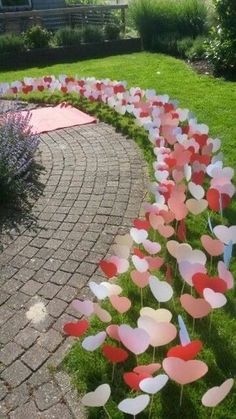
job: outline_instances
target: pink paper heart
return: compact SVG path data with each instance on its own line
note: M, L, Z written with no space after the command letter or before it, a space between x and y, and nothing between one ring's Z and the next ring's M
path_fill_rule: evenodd
M157 229L159 233L160 233L162 237L167 238L172 237L170 236L174 235L175 231L173 227L168 225L159 225Z
M148 334L150 337L150 345L154 347L159 347L165 345L166 345L171 342L175 338L177 334L177 330L175 326L171 323L165 322L157 322L152 318L145 316L141 316L138 320L138 327L145 330Z
M188 199L186 202L186 206L190 212L194 215L198 215L205 211L208 206L208 201L204 199L197 200L195 199Z
M193 286L192 278L195 273L207 273L206 267L205 266L198 263L193 263L186 261L180 261L178 267L179 265L179 271L183 279L191 286Z
M188 314L190 314L193 318L197 319L198 318L202 318L206 316L211 312L212 308L211 306L205 299L201 298L195 298L191 295L188 294L184 294L180 297L180 301L182 306Z
M144 373L152 375L153 374L158 371L161 367L161 364L157 363L150 363L152 364L144 365L139 365L133 369L134 372L140 374Z
M149 256L145 257L145 259L148 263L148 269L151 271L159 269L163 264L164 263L164 259L160 257L154 257Z
M116 341L120 342L119 331L119 326L115 324L113 324L109 325L106 329L106 332L108 336L112 339L116 340Z
M211 407L213 408L215 407L224 400L231 390L233 386L234 382L233 378L230 378L225 381L219 386L215 386L210 389L203 395L202 400L202 404L207 407Z
M165 358L162 365L164 370L170 378L179 384L183 385L191 383L201 378L207 373L208 369L207 365L203 362L198 360L193 360L185 361L179 358L173 357Z
M89 317L92 313L93 315L94 309L94 304L92 301L88 300L83 300L85 301L79 300L74 300L72 303L73 307L77 310L83 315L87 317Z
M145 240L143 243L144 248L149 254L153 255L157 253L161 250L161 245L159 243L150 241L151 240Z
M118 312L122 314L126 312L130 309L131 305L131 301L126 297L121 297L116 295L112 295L109 299L112 305Z
M125 258L120 258L116 256L111 256L109 260L111 262L116 266L118 274L121 274L127 272L129 268L129 264L128 260L124 259Z
M207 252L209 254L212 256L220 256L224 251L224 246L222 242L220 240L216 239L212 239L210 236L206 235L202 235L201 238L201 242L204 248Z
M150 343L150 338L148 334L145 330L138 328L133 328L128 325L121 325L118 332L121 341L126 348L135 354L138 355L146 351Z
M155 213L151 213L149 217L149 221L150 223L152 228L156 230L160 225L164 225L164 220L162 216L154 214Z
M131 278L134 283L140 288L144 288L148 285L149 281L149 276L150 276L149 272L141 272L137 271L133 270L135 271L131 271Z
M183 219L187 216L188 212L188 210L185 204L176 199L170 198L168 201L168 205L170 210L172 211L175 216L176 220L179 221Z
M219 261L218 264L218 271L219 277L225 281L227 285L227 289L232 289L234 286L234 279L232 274L227 268L224 263L225 262Z

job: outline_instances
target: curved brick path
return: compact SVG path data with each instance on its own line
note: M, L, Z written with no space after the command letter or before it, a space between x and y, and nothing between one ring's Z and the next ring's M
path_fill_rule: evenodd
M146 187L145 167L138 149L134 142L116 133L112 127L102 123L66 129L42 135L41 150L41 160L47 171L40 177L45 186L44 193L35 204L32 211L39 221L34 230L20 226L20 232L12 231L12 238L7 235L0 238L5 248L0 256L0 348L0 418L23 419L82 418L82 414L77 403L75 393L70 389L67 376L62 372L52 375L52 367L57 367L71 342L61 334L62 325L66 320L75 319L76 313L71 307L71 301L77 296L84 297L88 295L87 283L89 279L100 280L97 262L107 254L116 234L127 228L134 217L138 216ZM34 324L27 319L26 312L38 302L43 302L46 307L46 316L43 321Z

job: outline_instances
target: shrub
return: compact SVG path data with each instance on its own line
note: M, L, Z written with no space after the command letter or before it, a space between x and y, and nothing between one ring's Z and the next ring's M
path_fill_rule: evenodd
M227 74L235 76L236 70L236 4L235 0L215 0L215 3L217 15L217 26L212 31L210 40L208 44L207 51L207 57L212 64L213 64L215 73L222 74Z
M104 29L105 35L105 39L110 40L115 40L119 39L121 30L121 28L119 24L115 22L111 23L108 23L106 24Z
M130 7L134 23L143 41L144 47L148 50L153 44L153 38L157 39L166 35L180 38L189 36L194 37L203 33L207 25L207 6L203 0L151 0L132 0Z
M192 48L194 41L194 39L189 37L185 38L182 39L178 40L177 41L177 47L178 55L183 58L186 58L187 56L187 52Z
M10 53L15 54L24 51L25 48L23 39L20 37L14 34L3 34L5 35L0 35L0 55L7 53Z
M85 26L82 33L83 33L82 38L83 36L83 40L85 43L100 42L104 40L104 35L102 29L98 27L87 25L89 26Z
M0 203L8 201L14 202L22 196L28 193L31 186L28 180L31 173L31 171L34 155L39 143L39 136L33 134L29 125L30 121L30 115L22 116L20 113L12 111L5 114L2 118L0 124L0 196Z
M187 58L191 60L192 61L204 59L206 55L206 41L204 37L200 36L194 39L192 38L185 38L177 41L177 47L178 55L183 58Z
M60 29L55 33L55 40L57 45L60 46L76 46L80 44L81 42L82 37L82 33L81 30L74 28L76 29L73 29L69 27L65 27Z
M28 48L41 48L48 47L50 41L52 37L52 34L44 28L38 25L35 25L30 28L25 32L24 37L25 43Z

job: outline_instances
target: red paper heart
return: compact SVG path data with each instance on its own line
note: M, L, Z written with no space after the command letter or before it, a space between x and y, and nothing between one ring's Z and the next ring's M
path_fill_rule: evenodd
M176 166L176 160L175 158L167 157L164 159L164 161L168 166L170 169Z
M165 103L164 105L164 109L166 113L171 112L173 109L174 111L174 105L171 103Z
M62 86L61 88L61 92L66 93L68 92L68 90L66 86Z
M227 289L227 285L225 281L222 279L218 277L210 277L206 274L202 273L197 273L193 275L192 280L194 286L197 291L200 295L202 295L205 288L210 288L216 292L225 293Z
M207 201L211 210L219 212L221 207L224 209L224 208L228 207L231 201L231 199L229 195L222 193L224 194L220 194L218 190L213 188L209 188L206 194ZM221 198L221 206L220 205L220 196Z
M52 82L52 78L49 76L50 77L46 77L48 76L44 77L44 81L47 83L51 83Z
M139 384L142 380L151 376L150 374L144 373L138 374L134 372L128 372L123 374L123 378L126 384L133 390L140 391Z
M87 330L89 326L89 322L85 319L77 322L70 322L66 323L63 327L64 332L69 335L71 336L78 337L82 336Z
M186 241L186 225L185 220L181 220L179 223L177 230L177 238L180 239L178 240L183 242Z
M133 222L134 227L138 229L142 229L147 230L150 228L150 224L149 221L145 220L137 219L136 218Z
M43 85L39 85L37 88L40 92L44 91L44 86Z
M186 345L187 346L178 345L170 349L167 354L167 357L175 357L180 358L186 361L193 359L194 359L201 350L203 345L201 341L199 340L195 340Z
M111 262L105 261L107 260L102 260L101 262L100 260L99 266L105 275L109 278L111 278L117 275L117 268L115 264Z
M18 92L18 88L16 87L12 87L11 89L13 93L13 94L17 94Z
M199 145L200 147L204 147L205 146L207 142L208 136L207 134L194 134L193 137Z
M205 175L206 174L202 171L198 171L200 172L194 172L192 175L192 182L198 185L202 185L204 181Z
M140 258L144 258L145 256L143 252L138 248L134 247L136 248L133 248L133 254L139 257Z
M115 347L111 345L105 345L102 350L103 354L110 362L115 363L120 363L126 361L128 357L128 352L121 348Z

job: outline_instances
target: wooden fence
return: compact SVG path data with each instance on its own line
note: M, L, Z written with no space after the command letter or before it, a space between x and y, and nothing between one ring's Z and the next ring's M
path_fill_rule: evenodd
M77 25L83 26L88 24L101 26L114 20L114 15L117 15L123 30L125 30L127 4L120 5L81 6L63 8L57 9L37 10L10 12L6 12L0 13L0 33L10 32L19 33L25 30L32 25L39 24L53 31L63 26L69 26L73 27Z

